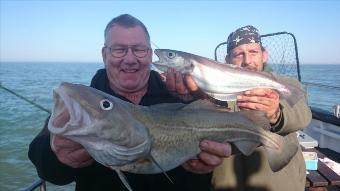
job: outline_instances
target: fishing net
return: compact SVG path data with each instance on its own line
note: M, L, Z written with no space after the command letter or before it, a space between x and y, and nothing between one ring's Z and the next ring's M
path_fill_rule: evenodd
M295 38L293 34L285 32L276 33L261 35L261 40L263 45L269 53L269 58L265 70L271 72L281 75L286 75L300 80L299 71L299 64L297 48ZM225 60L225 56L227 53L227 46L226 42L221 42L215 49L215 60L224 64Z

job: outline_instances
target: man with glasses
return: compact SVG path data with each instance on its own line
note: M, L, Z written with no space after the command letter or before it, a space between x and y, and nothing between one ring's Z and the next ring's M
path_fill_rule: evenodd
M150 38L146 27L138 19L126 14L117 17L110 21L105 30L105 41L102 53L105 69L98 70L91 82L91 86L126 101L146 106L161 103L176 103L183 101L171 95L162 81L158 73L150 70L150 65L152 61L152 50L150 44ZM30 143L29 157L36 167L40 178L61 186L76 181L76 190L126 190L116 173L112 170L94 161L83 147L77 143L63 137L49 133L45 123L45 129ZM167 172L173 181L173 185L163 174L144 175L140 174L124 173L130 185L135 191L142 190L185 190L206 191L210 189L211 181L211 171L222 162L223 158L231 153L230 145L217 143L205 140L201 142L200 147L202 151L199 156L201 158L197 160L191 160L180 166ZM66 123L69 119L69 115L67 111L59 115L53 123L57 125Z

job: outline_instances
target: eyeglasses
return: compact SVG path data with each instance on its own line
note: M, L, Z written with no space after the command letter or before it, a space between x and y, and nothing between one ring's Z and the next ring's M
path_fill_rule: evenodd
M114 46L110 47L104 46L104 48L108 48L109 49L112 56L116 58L121 58L125 56L130 48L132 52L137 58L144 58L147 54L150 49L149 47L140 45L135 45L133 46Z

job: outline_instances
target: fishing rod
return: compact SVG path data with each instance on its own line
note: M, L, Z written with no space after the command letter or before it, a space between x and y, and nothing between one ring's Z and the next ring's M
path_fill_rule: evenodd
M10 93L29 103L34 106L50 114L51 114L51 111L38 104L19 94L14 91L7 88L3 86L1 82L0 83L0 88L1 88Z

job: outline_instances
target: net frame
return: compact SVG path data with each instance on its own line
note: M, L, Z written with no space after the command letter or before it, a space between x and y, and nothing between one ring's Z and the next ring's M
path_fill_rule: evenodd
M267 51L269 55L268 60L266 64L265 70L279 75L283 75L295 78L301 81L300 68L297 43L295 36L291 33L287 32L278 32L276 33L272 33L261 35L261 41L263 46ZM216 46L214 53L215 60L222 63L225 63L225 57L227 54L227 42L222 42Z

